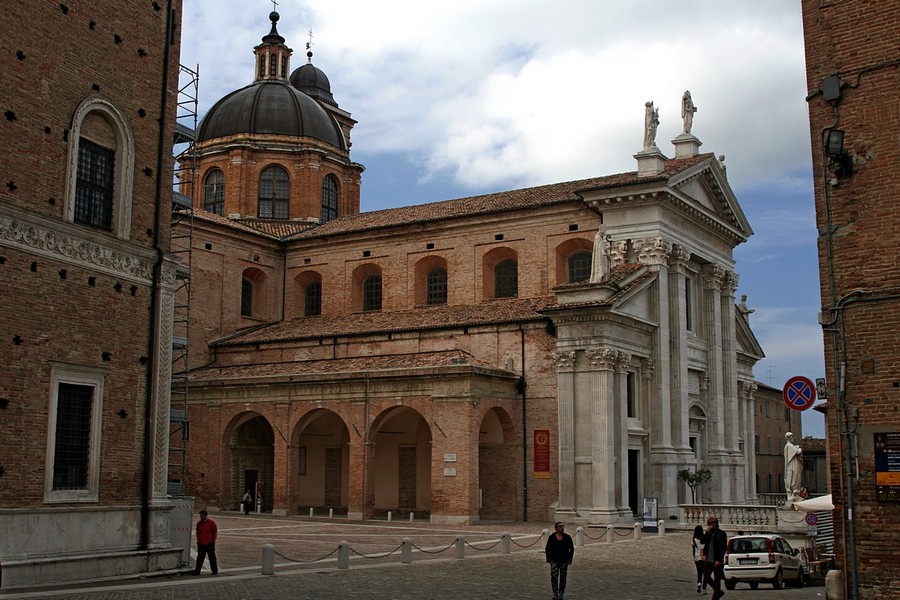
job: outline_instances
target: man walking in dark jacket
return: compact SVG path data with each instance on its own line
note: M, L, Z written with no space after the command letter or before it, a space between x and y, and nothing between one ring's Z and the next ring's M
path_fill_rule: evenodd
M571 564L574 554L574 544L572 538L564 532L564 526L563 522L556 522L555 527L555 532L549 536L545 547L546 560L551 566L551 584L554 600L564 600L568 566Z
M724 563L727 546L727 536L719 527L718 518L710 516L707 520L707 531L702 540L704 544L704 554L706 562L705 569L705 577L712 587L713 591L712 600L718 600L725 595L721 588L721 584L724 577Z

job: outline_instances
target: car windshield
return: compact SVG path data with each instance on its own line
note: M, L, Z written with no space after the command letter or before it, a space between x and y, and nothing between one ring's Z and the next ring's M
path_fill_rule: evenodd
M733 552L744 553L768 553L768 540L765 538L742 538L733 540Z

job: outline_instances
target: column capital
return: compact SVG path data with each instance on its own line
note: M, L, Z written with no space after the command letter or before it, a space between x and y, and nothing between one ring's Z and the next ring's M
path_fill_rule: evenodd
M745 399L749 400L753 400L755 392L758 388L757 384L752 381L748 381L744 380L739 382L740 387L742 395Z
M726 269L720 265L711 263L702 266L701 271L704 288L710 290L717 290L721 291L723 287L723 281L726 274Z
M650 265L666 265L672 246L670 242L661 237L654 237L634 240L633 245L637 255L638 260L642 263Z
M572 351L555 351L551 353L551 357L556 363L558 371L570 371L574 370L576 354L574 350Z
M617 351L606 347L587 349L585 353L590 362L590 366L592 370L613 370L614 368L617 356Z
M642 366L642 375L643 379L650 380L653 378L654 372L655 367L653 359L648 357L641 360Z
M617 351L615 358L615 371L619 373L626 372L628 366L631 361L631 354L619 351Z
M668 265L674 272L681 273L685 272L687 263L690 257L690 252L682 246L678 244L673 244L672 249L669 255Z
M739 281L739 275L735 272L730 270L726 270L723 277L722 284L722 291L724 296L734 298Z
M700 391L704 392L709 391L710 381L709 374L704 372L699 372L699 385Z

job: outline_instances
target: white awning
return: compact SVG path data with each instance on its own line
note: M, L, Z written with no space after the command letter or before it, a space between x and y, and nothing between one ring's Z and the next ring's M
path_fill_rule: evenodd
M828 511L834 509L834 507L831 494L820 496L806 500L794 502L792 507L796 510L802 510L808 512Z

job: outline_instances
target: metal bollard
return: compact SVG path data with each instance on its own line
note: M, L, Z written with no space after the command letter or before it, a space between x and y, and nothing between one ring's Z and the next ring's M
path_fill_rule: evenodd
M465 558L465 539L461 536L457 536L455 543L455 558L460 559Z
M275 552L273 544L264 544L262 552L262 575L274 575Z
M575 546L584 546L584 531L582 527L577 527L575 535Z
M549 532L546 528L542 530L540 546L541 548L545 548L549 536Z
M634 529L633 536L634 536L633 540L641 540L642 534L642 524L639 522L635 522L633 527Z
M309 516L312 517L314 516L314 509L315 508L311 507L309 509Z
M412 562L412 544L410 538L407 537L402 539L401 544L401 563L408 564Z
M333 518L334 510L335 509L331 508L329 510L329 518Z
M391 522L392 520L392 511L388 511L387 514L387 522Z
M409 517L409 521L412 523L414 520L414 513L410 512Z
M337 561L339 569L349 569L349 543L345 541L340 541L338 547L338 556Z
M614 543L615 539L615 532L613 524L608 524L606 532L606 543Z
M508 533L504 533L501 538L501 550L502 554L510 554L511 550L511 535Z
M662 537L663 536L665 535L666 531L666 524L665 520L659 520L658 523L658 536Z

